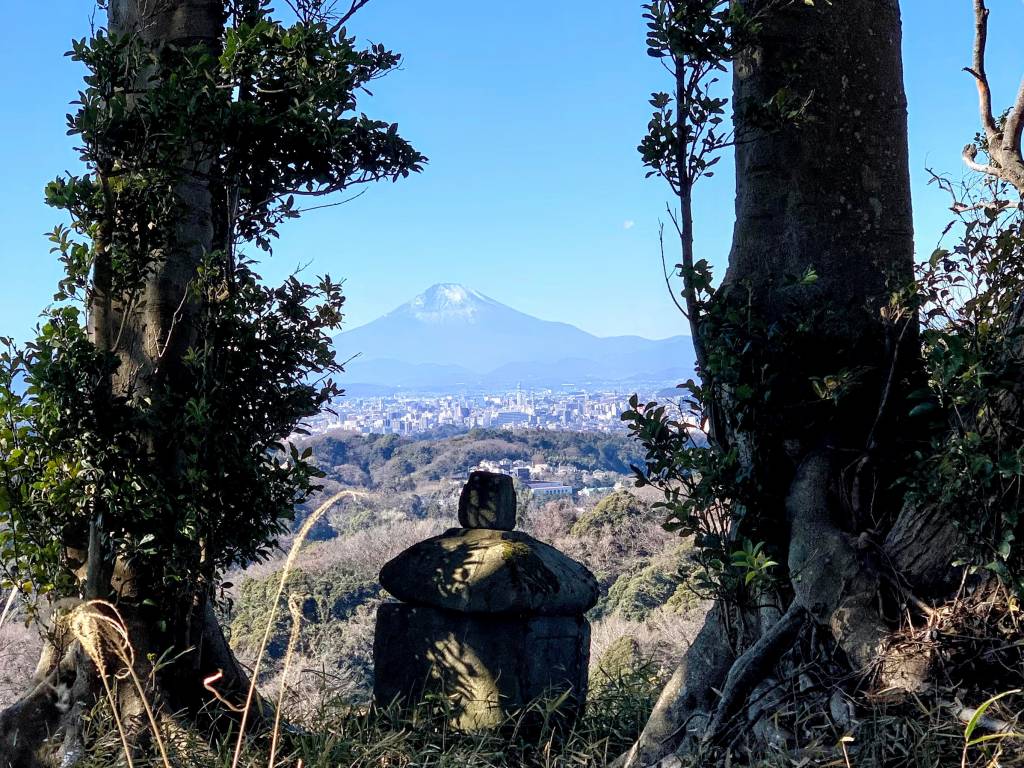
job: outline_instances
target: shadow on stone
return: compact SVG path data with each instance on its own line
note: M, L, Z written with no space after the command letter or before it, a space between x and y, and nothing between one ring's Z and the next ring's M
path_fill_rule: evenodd
M493 528L469 527L452 529L410 547L383 567L380 580L386 590L403 602L382 604L378 611L374 648L375 683L373 696L379 706L388 707L398 701L411 708L432 697L442 701L450 723L460 730L494 729L510 724L533 733L546 726L572 726L586 698L591 627L583 616L599 597L597 580L581 563L519 531ZM462 498L460 522L492 521L514 525L515 495L509 477L472 478ZM536 704L544 700L558 704L554 711Z
M493 729L514 720L531 731L544 726L542 713L529 711L532 704L541 699L553 700L568 694L553 717L558 725L571 725L580 710L586 690L590 640L589 624L581 617L535 617L471 616L430 607L388 603L380 606L373 654L377 660L374 693L376 701L384 707L398 701L413 704L432 696L443 698L451 725L461 730Z

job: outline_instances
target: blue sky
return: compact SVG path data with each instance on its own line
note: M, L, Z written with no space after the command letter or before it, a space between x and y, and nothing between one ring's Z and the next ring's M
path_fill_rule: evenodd
M349 328L369 321L437 282L460 282L540 318L570 322L599 335L633 333L656 338L685 332L685 324L672 305L661 280L656 234L667 197L660 182L646 179L635 148L647 125L649 91L663 87L663 72L646 56L640 2L633 0L521 0L517 2L374 0L352 26L360 36L391 46L405 55L404 68L380 83L363 107L369 114L399 122L402 132L432 160L421 177L375 187L351 204L314 213L287 226L273 258L261 270L266 278L280 278L300 264L347 280ZM0 333L25 339L51 294L59 273L44 236L57 220L42 201L43 184L64 170L77 170L63 118L79 84L80 73L63 55L71 38L87 35L93 4L84 0L8 0L0 33L0 136L0 163L5 175L0 191ZM946 199L927 184L926 166L960 177L959 150L978 129L974 84L961 68L970 62L971 0L903 0L905 58L918 251L929 254L947 218ZM1018 33L1024 26L1024 1L991 0L990 70L998 109L1009 106L1024 68ZM732 232L733 186L727 163L700 189L697 210L699 254L723 266Z

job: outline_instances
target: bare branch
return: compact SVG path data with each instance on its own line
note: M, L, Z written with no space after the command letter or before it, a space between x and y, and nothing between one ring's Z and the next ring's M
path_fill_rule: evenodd
M1016 202L1008 200L994 199L992 200L985 200L971 204L959 203L952 206L950 210L958 214L981 210L991 210L997 212L1001 212L1015 209L1020 210L1024 210L1024 202Z
M966 191L963 196L958 195L950 179L940 175L930 168L926 168L926 172L931 176L928 184L934 184L950 196L951 202L949 210L957 214L962 214L982 210L995 211L999 213L1009 210L1024 210L1024 201L1015 201L996 197L978 200L976 196L968 195ZM997 190L992 190L995 195Z
M296 210L297 213L302 213L340 206L352 202L367 193L368 189L364 189L356 194L347 198L335 202L301 208Z
M966 69L975 77L979 96L979 107L981 122L989 139L998 132L992 109L991 92L985 68L985 60L987 41L989 9L985 6L985 0L974 0L975 24L975 37L973 55L973 69Z
M1000 177L1000 170L994 166L989 164L983 164L976 161L978 151L976 146L972 144L967 144L962 151L962 157L964 162L967 167L976 172L996 177Z
M687 311L679 301L677 297L671 281L671 274L668 269L664 244L664 223L659 224L659 238L661 258L665 282L670 296L677 309L689 320L690 316Z
M332 27L330 33L333 37L356 13L368 4L371 0L351 0L351 4L349 10L342 14Z
M368 4L371 0L353 0L349 9L345 14L344 13L337 23L340 26L346 23L362 8Z
M965 147L962 154L965 163L971 170L1011 183L1024 197L1024 158L1022 154L1021 139L1024 128L1024 81L1022 81L1014 106L1009 112L1001 131L993 113L991 91L985 67L989 11L984 0L974 0L975 36L973 51L973 67L964 69L975 78L979 96L979 112L986 139L984 148L989 156L990 164L977 163L977 148L972 145Z

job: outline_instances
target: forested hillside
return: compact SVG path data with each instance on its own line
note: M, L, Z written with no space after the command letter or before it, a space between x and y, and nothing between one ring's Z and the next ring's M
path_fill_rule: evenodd
M623 490L583 504L561 501L524 506L520 528L586 564L598 578L602 593L598 604L588 615L594 625L590 675L595 680L617 679L642 669L648 692L669 673L674 656L689 644L707 607L691 577L695 569L689 543L663 530L648 498ZM381 565L408 547L455 525L458 486L431 505L405 506L388 491L373 493L354 504L343 503L326 515L327 524L317 530L319 540L304 548L287 583L287 592L301 598L302 626L290 693L295 707L317 706L326 683L331 696L355 703L366 703L372 687L373 627L377 606L389 596L376 581ZM251 664L262 640L284 558L279 557L257 567L231 575L230 602L224 611L231 644L244 662ZM267 650L269 661L259 683L270 693L278 686L292 624L286 613L278 612Z
M353 486L410 490L418 483L464 478L470 469L485 460L497 461L505 460L547 464L589 472L596 470L629 475L631 466L640 463L643 450L626 434L611 435L558 431L519 431L474 429L467 433L444 437L425 436L403 437L394 434L365 436L348 433L330 433L305 440L300 445L310 448L316 464L328 473L328 478L342 484Z

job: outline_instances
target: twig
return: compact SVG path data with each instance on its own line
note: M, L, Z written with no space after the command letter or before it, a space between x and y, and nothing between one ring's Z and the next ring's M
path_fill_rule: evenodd
M2 612L0 612L0 627L1 629L13 605L18 593L18 588L13 585L10 594L5 604Z
M679 301L671 282L671 275L668 269L664 241L664 223L659 223L659 236L660 252L664 278L670 297L677 308L689 321L690 317L686 310Z
M1015 730L1013 724L1007 721L983 715L977 719L977 727L992 733L1011 733ZM960 701L954 702L945 702L941 705L952 715L964 723L968 723L977 715L978 708L964 706Z

